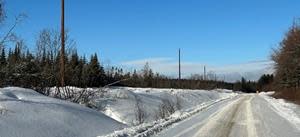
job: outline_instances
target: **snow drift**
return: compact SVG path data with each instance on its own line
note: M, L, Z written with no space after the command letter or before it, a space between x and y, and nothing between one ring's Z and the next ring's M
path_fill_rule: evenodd
M296 104L289 102L283 99L276 99L270 96L271 95L275 93L276 92L261 92L259 95L265 99L270 105L274 111L294 125L299 131L300 129L300 106Z
M11 137L59 137L57 136L66 137L93 137L110 133L116 130L120 130L126 126L116 121L100 112L87 108L83 106L65 101L47 97L40 94L32 90L28 89L19 88L13 87L7 88L0 88L0 136Z
M142 123L146 123L156 121L162 119L161 115L162 107L165 104L174 107L174 114L180 115L185 112L189 112L195 109L196 106L206 103L210 103L219 99L229 97L236 94L229 90L219 89L209 91L207 90L198 90L176 89L168 89L146 88L141 88L119 87L114 88L110 88L104 89L105 93L101 93L100 95L96 96L93 102L94 106L97 106L97 108L110 117L120 122L130 126L141 124L137 117L137 105L139 105L140 109L139 111L142 111L143 115L143 119Z
M60 100L42 95L32 90L28 89L12 87L0 88L0 136L7 136L11 137L26 136L51 137L55 136L72 137L91 137L107 135L136 135L147 129L146 135L158 131L165 127L189 117L194 114L211 105L224 99L237 95L231 91L219 89L210 91L204 90L168 89L138 88L120 87L106 88L102 89L92 88L85 89L91 91L95 91L96 95L92 98L90 103L94 108L94 110L88 108L68 101ZM76 92L83 89L71 87ZM171 106L171 111L163 112L166 109L170 109ZM139 107L139 113L136 111Z
M126 121L134 120L134 113L135 107L134 103L136 98L140 98L141 104L143 104L146 115L146 122L136 126L132 126L119 131L103 136L104 137L114 137L135 136L144 137L152 135L172 125L188 118L217 103L234 97L238 94L229 90L219 89L209 91L205 90L198 90L176 89L163 89L141 88L117 88L113 89L109 89L104 97L109 97L115 100L108 103L105 113L117 119L121 119L123 123L130 124L133 123L126 123ZM167 99L176 104L177 101L180 100L180 109L177 108L176 112L175 112L169 116L162 119L156 118L156 114L159 113L159 108L162 102Z

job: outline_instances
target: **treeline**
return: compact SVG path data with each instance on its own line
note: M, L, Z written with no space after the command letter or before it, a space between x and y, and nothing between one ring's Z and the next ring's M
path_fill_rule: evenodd
M0 85L5 86L13 86L32 87L59 86L59 61L60 57L59 46L59 33L55 31L43 30L39 35L36 44L36 48L35 52L31 52L26 47L25 43L21 40L16 41L14 48L6 49L3 45L0 49L1 50L0 57ZM89 59L83 56L79 56L74 48L69 48L67 53L65 57L66 65L65 67L66 81L65 81L67 85L76 86L81 86L79 87L87 86L91 87L105 85L105 73L103 68L99 63L97 54L92 55Z
M293 24L293 25L285 35L283 39L279 45L279 48L273 50L272 58L275 63L275 67L276 71L275 70L274 85L277 91L276 95L277 97L281 97L292 100L293 101L298 101L300 104L300 24L296 23Z
M70 39L67 32L66 37L67 47L65 59L65 82L67 86L86 87L102 87L108 85L120 86L143 87L166 88L178 88L201 89L226 88L232 90L233 84L215 80L191 79L184 79L180 80L172 78L153 72L148 63L140 70L135 70L132 72L125 72L122 68L112 67L104 69L104 65L100 63L98 54L93 54L88 58L84 56L80 56L77 52L74 41ZM60 32L53 30L45 29L40 32L36 40L36 44L34 50L30 51L26 46L25 42L21 39L16 40L10 48L3 46L0 47L1 52L0 55L0 86L17 86L35 88L60 86L60 72L59 74L60 66Z
M87 58L86 56L80 56L77 52L74 40L70 39L68 33L66 33L66 44L65 69L65 84L69 86L84 87L82 88L89 87L118 86L142 87L165 88L176 88L199 89L210 89L219 88L232 89L238 91L249 92L255 92L258 90L267 90L265 86L269 84L270 79L273 80L270 75L265 75L257 82L248 81L243 78L235 83L229 83L222 81L218 81L215 75L211 78L206 76L206 78L200 75L193 75L189 78L179 80L175 78L168 77L154 72L147 62L141 70L135 70L132 72L125 72L122 68L114 67L104 68L104 64L101 63L97 54L94 54ZM18 86L39 89L43 89L43 87L60 87L60 49L60 33L54 30L44 29L38 35L34 50L30 51L26 46L25 42L21 39L16 40L10 48L2 46L0 48L0 86Z
M258 91L260 92L263 91L269 91L273 90L273 84L272 86L273 80L273 75L271 74L265 74L261 76L258 81L248 81L244 78L242 77L240 81L235 82L233 88L234 91L240 91L248 93L254 93Z
M128 79L119 83L122 85L124 85L132 87L143 87L164 88L174 88L195 89L210 89L219 88L232 89L233 85L233 84L222 81L212 80L206 79L194 79L190 78L184 79L179 79L167 77L158 73L154 74L148 63L146 63L143 69L139 73L135 70L130 77L127 77Z
M232 89L238 91L249 92L255 92L258 90L266 90L266 86L270 80L271 76L265 75L257 82L246 81L244 78L242 80L235 83L229 83L222 81L218 81L215 74L211 77L198 75L193 75L189 78L179 80L175 78L169 77L153 72L148 63L140 70L135 70L132 72L126 72L121 68L115 67L111 67L104 69L104 64L101 63L97 54L94 54L89 57L81 56L77 53L75 41L71 39L67 32L65 38L66 38L65 73L65 84L69 86L84 87L122 86L139 87L168 88L206 89L212 89L217 88ZM45 29L40 31L36 40L36 43L33 50L29 50L23 40L19 38L12 41L10 46L0 46L0 86L16 86L32 88L39 90L43 90L44 87L59 87L60 85L60 37L60 33L55 30Z

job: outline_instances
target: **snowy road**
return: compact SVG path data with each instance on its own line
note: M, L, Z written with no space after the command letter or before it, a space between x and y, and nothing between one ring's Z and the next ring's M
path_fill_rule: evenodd
M258 95L250 94L252 95L240 95L230 100L218 103L211 107L197 114L186 120L180 122L164 130L160 133L155 136L162 137L229 137L272 137L296 137L300 136L300 132L299 127L296 126L288 120L284 118L273 108L271 104L262 97Z

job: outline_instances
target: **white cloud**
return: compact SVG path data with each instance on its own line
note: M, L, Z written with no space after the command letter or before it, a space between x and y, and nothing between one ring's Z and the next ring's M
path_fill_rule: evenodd
M160 64L166 62L172 61L172 58L149 58L145 59L142 59L130 61L123 62L120 64L125 65L129 65L138 66L142 66L146 64L148 62L150 64Z
M203 69L205 65L207 69L207 72L214 72L219 78L223 80L225 77L225 81L232 82L236 81L241 79L241 77L244 77L249 80L256 80L263 74L268 74L273 73L273 62L268 60L260 60L258 61L254 61L237 64L218 66L196 62L182 62L182 73L183 77L187 77L191 75L192 74L203 74ZM157 72L170 76L177 76L178 70L178 64L177 60L171 58L167 58L162 57L158 58L152 58L129 61L127 61L120 64L129 68L133 68L140 69L148 62L151 68L156 72Z

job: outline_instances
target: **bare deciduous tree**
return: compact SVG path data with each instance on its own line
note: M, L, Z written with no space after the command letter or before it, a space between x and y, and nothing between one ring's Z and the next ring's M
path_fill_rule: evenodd
M18 25L25 19L27 18L27 15L23 13L18 15L17 15L14 20L10 27L8 27L8 31L5 33L4 34L0 40L0 49L6 44L4 43L14 40L15 36L15 34L13 32ZM3 0L0 0L0 24L3 25L4 20L5 22L6 16L5 11L4 4Z
M145 121L146 117L146 112L143 107L143 105L140 98L137 96L135 96L136 101L135 108L135 116L138 123L139 124L141 124Z
M163 119L168 117L175 112L176 108L176 104L174 104L171 100L167 99L163 99L161 105L159 107L159 117Z

